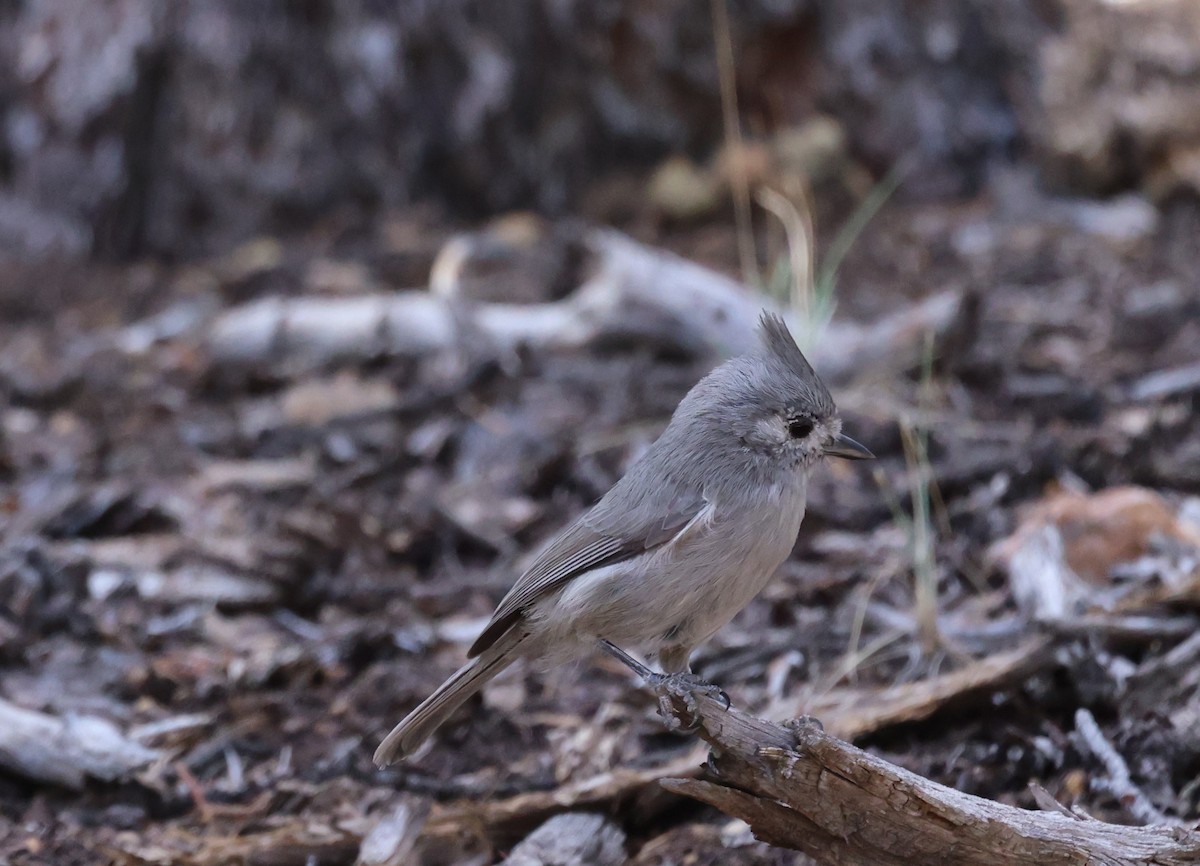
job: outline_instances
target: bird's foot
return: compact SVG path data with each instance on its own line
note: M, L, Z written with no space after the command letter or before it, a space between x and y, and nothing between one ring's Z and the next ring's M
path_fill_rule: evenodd
M658 698L659 710L669 728L692 730L699 726L701 717L696 699L697 693L722 705L722 710L728 710L731 704L729 697L721 688L689 672L667 673L657 673L609 641L601 638L599 645L602 650L619 660L645 681L654 691Z
M659 711L670 727L692 731L700 725L702 716L696 701L696 695L702 695L721 704L723 710L728 710L731 704L728 694L718 686L691 673L681 672L677 673L653 673L645 678L658 697Z
M676 673L654 673L648 678L648 682L656 691L665 690L676 692L700 693L723 704L724 709L729 709L731 701L727 693L720 687L690 672L678 672Z

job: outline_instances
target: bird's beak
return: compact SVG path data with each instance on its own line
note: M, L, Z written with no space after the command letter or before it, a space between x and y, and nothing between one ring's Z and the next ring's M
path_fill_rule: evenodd
M875 455L863 445L846 435L840 433L833 441L824 447L823 451L825 455L854 460L874 459Z

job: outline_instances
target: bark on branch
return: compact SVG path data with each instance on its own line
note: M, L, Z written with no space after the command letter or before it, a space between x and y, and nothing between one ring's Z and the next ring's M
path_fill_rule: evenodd
M747 822L757 837L770 844L800 850L824 864L867 866L940 866L1046 866L1050 864L1085 864L1165 866L1200 863L1200 833L1176 827L1129 827L1056 812L1028 811L961 793L892 765L825 733L818 722L809 718L783 725L752 717L706 695L666 683L658 689L678 723L693 727L711 745L708 780L670 779L661 783L669 790L698 799Z

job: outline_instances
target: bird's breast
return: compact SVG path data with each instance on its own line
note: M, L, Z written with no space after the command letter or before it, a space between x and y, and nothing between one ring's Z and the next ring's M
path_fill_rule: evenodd
M792 550L804 514L805 504L805 485L802 475L797 482L793 479L724 499L712 494L703 523L678 538L673 550L663 552L673 562L686 561L694 564L695 579L719 590L728 584L745 585L751 596L761 589Z

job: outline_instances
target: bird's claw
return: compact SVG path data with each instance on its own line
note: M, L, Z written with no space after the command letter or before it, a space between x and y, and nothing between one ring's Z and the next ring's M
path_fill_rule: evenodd
M647 677L647 682L659 696L659 710L665 719L675 720L678 726L693 730L701 725L701 718L695 700L696 693L705 695L721 704L723 710L728 710L732 703L727 693L718 686L699 677L694 674L681 672L668 674L662 673L654 673ZM682 699L686 708L689 724L685 725L681 721L675 699Z

